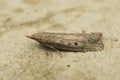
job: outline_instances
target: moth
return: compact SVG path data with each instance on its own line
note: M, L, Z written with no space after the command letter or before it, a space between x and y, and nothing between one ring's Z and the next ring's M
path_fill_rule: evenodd
M52 48L50 49L59 50L67 51L82 52L89 52L96 51L100 51L104 49L104 45L102 39L102 33L98 32L92 33L59 33L43 32L39 32L41 33L36 33L32 35L28 36L25 37L27 37L34 40L38 41L42 46Z

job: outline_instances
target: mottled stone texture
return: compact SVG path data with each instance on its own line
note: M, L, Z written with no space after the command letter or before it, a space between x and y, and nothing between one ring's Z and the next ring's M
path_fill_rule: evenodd
M120 57L120 20L120 0L0 0L0 80L120 80ZM27 35L32 34L38 32L45 32L69 32L80 33L84 32L88 33L93 32L100 32L103 34L104 50L96 52L59 52L61 53L45 49L38 43L25 37ZM63 56L61 58L60 54Z

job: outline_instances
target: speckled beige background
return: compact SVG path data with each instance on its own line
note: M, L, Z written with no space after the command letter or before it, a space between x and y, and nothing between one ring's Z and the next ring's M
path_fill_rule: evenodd
M120 80L120 24L120 0L0 0L0 80ZM92 52L88 52L84 53L80 52L72 53L74 52L61 52L62 57L60 57L60 54L54 51L46 50L36 42L25 37L25 35L29 35L38 32L45 32L43 31L56 32L77 32L81 33L82 31L89 32L103 32L103 40L105 47L104 51Z

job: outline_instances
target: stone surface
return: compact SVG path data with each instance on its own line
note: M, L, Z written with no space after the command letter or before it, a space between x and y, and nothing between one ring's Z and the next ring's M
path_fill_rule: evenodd
M120 32L119 28L120 24L120 0L10 0L12 1L6 0L0 0L0 80L119 80L120 78L119 74L120 74L120 38ZM103 32L103 40L105 47L104 51L92 52L83 53L81 52L61 52L59 53L57 52L44 49L40 44L25 37L27 35L32 34L38 32L45 32L57 32L77 32L81 33L82 31L89 32ZM61 53L62 57L61 58L60 54Z

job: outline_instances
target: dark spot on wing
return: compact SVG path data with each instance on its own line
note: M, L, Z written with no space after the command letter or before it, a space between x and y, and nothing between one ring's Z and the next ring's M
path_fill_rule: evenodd
M77 47L78 43L77 42L74 43Z

